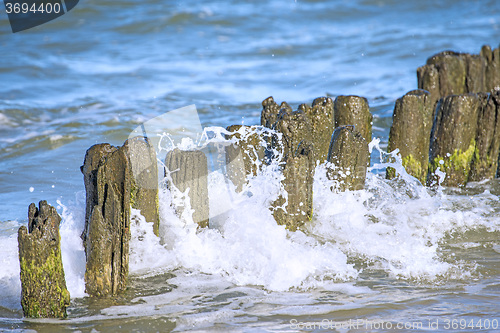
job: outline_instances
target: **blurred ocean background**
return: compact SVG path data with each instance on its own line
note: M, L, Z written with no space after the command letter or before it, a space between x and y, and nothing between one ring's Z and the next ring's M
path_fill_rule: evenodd
M13 35L2 4L0 13L0 306L0 330L129 332L184 331L321 331L320 324L358 320L398 323L422 322L422 332L433 331L428 324L439 321L439 330L446 330L446 320L477 325L470 332L498 332L500 301L500 188L499 179L471 184L463 189L428 190L405 176L401 181L386 181L378 168L369 173L366 190L354 193L334 194L326 190L323 179L315 179L314 223L304 232L289 233L274 223L264 203L270 200L274 178L269 175L254 180L252 198L231 203L213 202L210 209L228 209L211 228L195 234L169 211L169 192L162 192L163 239L157 239L144 221L136 216L132 232L130 289L120 297L101 300L85 298L83 279L84 253L79 239L84 219L84 182L80 170L87 148L96 143L122 144L139 124L175 109L195 103L203 126L259 125L262 100L272 95L277 102L286 101L295 108L318 97L352 94L367 97L374 117L373 130L374 146L372 161L386 148L395 100L417 86L416 71L431 55L446 50L477 53L485 43L496 49L500 43L500 2L440 0L406 1L382 0L325 1L313 0L225 1L108 1L82 0L72 11L49 23ZM17 228L27 223L27 205L45 199L63 215L61 231L66 277L72 300L67 320L27 320L21 315ZM391 331L387 326L330 329L339 332ZM223 185L217 172L210 175L212 197L216 199ZM317 323L309 329L292 323Z

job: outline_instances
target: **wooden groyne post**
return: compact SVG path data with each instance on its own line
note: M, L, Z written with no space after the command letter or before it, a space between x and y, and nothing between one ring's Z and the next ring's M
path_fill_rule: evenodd
M165 161L165 175L169 174L171 179L168 183L169 187L175 186L180 192L184 193L188 191L191 209L194 210L192 214L192 219L200 227L209 227L209 209L208 186L208 163L206 155L201 151L184 151L177 148L168 152ZM185 207L181 206L175 206L176 211L179 216L183 215Z
M328 162L332 163L328 167L327 174L328 178L337 182L337 187L332 190L343 191L349 190L351 191L364 189L367 169L369 162L369 151L367 142L360 133L356 131L352 125L337 127L332 136L328 157Z
M122 147L115 147L106 143L95 145L88 149L81 170L84 176L86 192L86 214L84 230L82 236L87 259L85 276L86 292L92 296L114 295L126 288L128 273L130 230L130 207L140 209L142 214L153 224L154 231L158 233L159 216L158 209L158 185L156 155L147 138L137 137L127 140Z
M241 192L248 176L256 176L259 169L264 162L267 143L265 138L258 133L256 126L232 125L225 128L232 133L225 136L227 140L236 139L236 143L232 143L225 147L226 169L229 178L236 187L236 192Z
M54 207L48 205L46 201L40 201L38 209L32 202L28 210L28 228L21 226L18 232L18 238L21 286L22 290L21 301L23 312L26 317L63 318L67 316L66 310L70 303L70 295L66 287L65 276L62 261L59 228L61 218Z
M402 159L402 163L408 173L418 179L422 184L426 184L428 169L430 137L433 121L433 103L430 92L423 90L414 90L409 92L397 100L395 104L393 116L393 122L390 130L388 148L388 152L398 149ZM387 178L392 179L395 175L395 170L389 167L387 170Z

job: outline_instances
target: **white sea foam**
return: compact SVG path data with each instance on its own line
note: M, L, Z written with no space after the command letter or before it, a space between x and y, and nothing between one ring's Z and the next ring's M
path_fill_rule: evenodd
M85 255L83 245L80 236L84 226L85 214L85 192L77 192L75 202L70 202L67 207L59 199L57 202L59 211L62 218L62 222L60 228L61 242L62 258L68 292L69 290L71 297L76 298L85 296L84 276L85 268Z
M9 117L6 114L0 113L0 128L4 128L6 129L14 127L16 127L18 124L15 122Z
M246 190L241 193L234 192L234 187L227 186L228 180L217 170L209 174L210 211L221 212L211 219L211 228L198 230L194 222L185 216L182 220L176 216L172 206L179 205L187 206L186 202L178 203L167 189L161 193L161 204L162 220L161 235L165 248L155 265L171 268L181 267L205 273L219 275L238 285L260 285L271 290L288 290L292 288L308 288L316 285L318 279L336 279L343 280L355 278L358 273L347 261L347 256L331 243L323 243L301 232L289 232L282 226L277 225L269 208L279 193L281 176L276 169L270 168L258 176L250 180ZM223 139L220 133L223 129L210 128L217 134L205 136L212 142ZM135 259L131 270L140 269L144 266ZM146 230L138 219L138 226L142 233ZM156 252L159 239L156 244L149 242L147 247L154 246ZM224 194L234 200L221 200ZM136 247L143 246L137 243Z
M332 194L330 188L332 184L325 176L324 166L320 165L316 171L314 187L314 222L303 232L290 232L276 224L268 207L282 189L279 185L280 175L277 169L270 169L250 179L246 189L237 194L221 173L216 171L209 174L210 211L217 212L210 220L211 229L198 230L192 220L177 217L171 205L175 199L167 189L161 192L161 213L162 217L161 240L149 237L150 241L141 243L136 236L131 247L141 248L145 246L151 248L143 251L158 254L154 262L146 264L148 258L135 257L131 270L184 268L202 273L219 275L237 285L260 285L270 290L283 291L293 288L316 288L333 281L355 279L359 272L349 263L349 258L365 261L397 278L432 279L458 273L459 264L443 261L438 253L439 243L447 233L457 229L464 230L482 225L492 225L492 220L484 217L479 206L476 212L447 209L456 198L446 196L440 191L434 192L424 187L414 178L406 173L399 162L381 164L376 167L394 166L401 176L398 180L388 181L372 173L368 173L367 190ZM145 222L138 220L135 227L146 233ZM376 140L370 144L371 149L379 149Z
M49 138L50 141L56 141L60 140L64 138L64 136L59 134L52 134L54 135L50 135Z
M17 240L17 233L6 237L4 236L0 237L0 257L0 263L2 268L0 270L0 296L0 307L6 307L4 308L19 310L21 307L20 302L21 296L21 286L19 274L20 268L19 264Z

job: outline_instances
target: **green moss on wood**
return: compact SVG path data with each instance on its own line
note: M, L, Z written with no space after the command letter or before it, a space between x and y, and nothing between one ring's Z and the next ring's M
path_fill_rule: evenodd
M33 260L26 259L22 257L20 259L20 265L21 269L20 276L23 283L23 290L21 302L23 307L25 316L38 318L57 317L67 317L66 308L70 302L70 295L65 285L63 267L61 253L52 249L43 263L37 263Z
M496 161L498 159L492 157L488 155L481 159L479 155L479 151L477 148L474 155L474 162L476 165L476 170L480 170L484 173L486 173Z
M427 167L423 167L421 163L411 154L410 154L402 159L402 164L408 174L413 176L419 180L422 184L426 184L427 172ZM386 179L392 179L396 177L396 171L393 167L388 167L386 171Z
M420 162L411 154L407 155L404 159L403 157L402 164L403 166L407 172L415 177L423 184L425 184L426 179L427 175L427 168L424 168Z
M447 185L453 186L454 185L465 185L468 179L472 160L473 160L474 156L478 157L478 151L476 147L476 143L474 139L472 139L468 148L465 152L460 149L455 149L453 153L449 156L443 157L439 155L432 160L430 167L432 174L439 168L446 173L447 177L445 181Z
M131 185L130 196L130 204L132 208L136 208L137 197L139 189L137 188L139 187L134 186L134 184Z

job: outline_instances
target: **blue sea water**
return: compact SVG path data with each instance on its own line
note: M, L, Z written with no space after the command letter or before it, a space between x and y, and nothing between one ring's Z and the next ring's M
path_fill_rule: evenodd
M131 289L121 298L100 303L84 296L82 252L77 236L81 233L84 187L80 169L87 148L102 141L120 146L137 125L170 111L195 103L203 126L259 125L262 100L272 95L277 102L286 101L294 107L318 97L351 94L367 97L374 117L373 138L380 139L379 148L385 151L395 99L417 87L416 71L431 55L446 50L477 53L485 43L495 48L500 45L500 1L393 1L387 0L317 1L140 1L81 0L73 10L58 19L32 29L13 34L2 6L0 21L0 264L0 329L108 331L124 330L155 331L183 330L214 331L298 331L289 321L312 322L362 319L401 322L441 320L439 329L444 330L445 319L499 319L500 187L498 180L474 184L464 189L446 189L432 195L424 188L386 182L373 169L366 192L333 196L321 190L322 179L315 184L316 223L306 234L292 235L272 224L257 204L266 201L267 184L264 178L254 184L263 197L234 210L246 213L244 217L230 214L223 227L196 236L171 222L168 226L182 230L163 237L173 242L166 246L153 237L145 225L138 222L136 232L151 238L147 245L134 238ZM22 318L17 250L17 228L27 222L27 205L42 200L55 205L62 216L63 253L68 284L73 295L69 318L64 321L31 321ZM163 260L149 262L150 253L161 253ZM216 197L218 180L214 173L212 181ZM367 327L338 332L370 331ZM221 258L214 253L233 253ZM247 229L237 229L243 221Z

